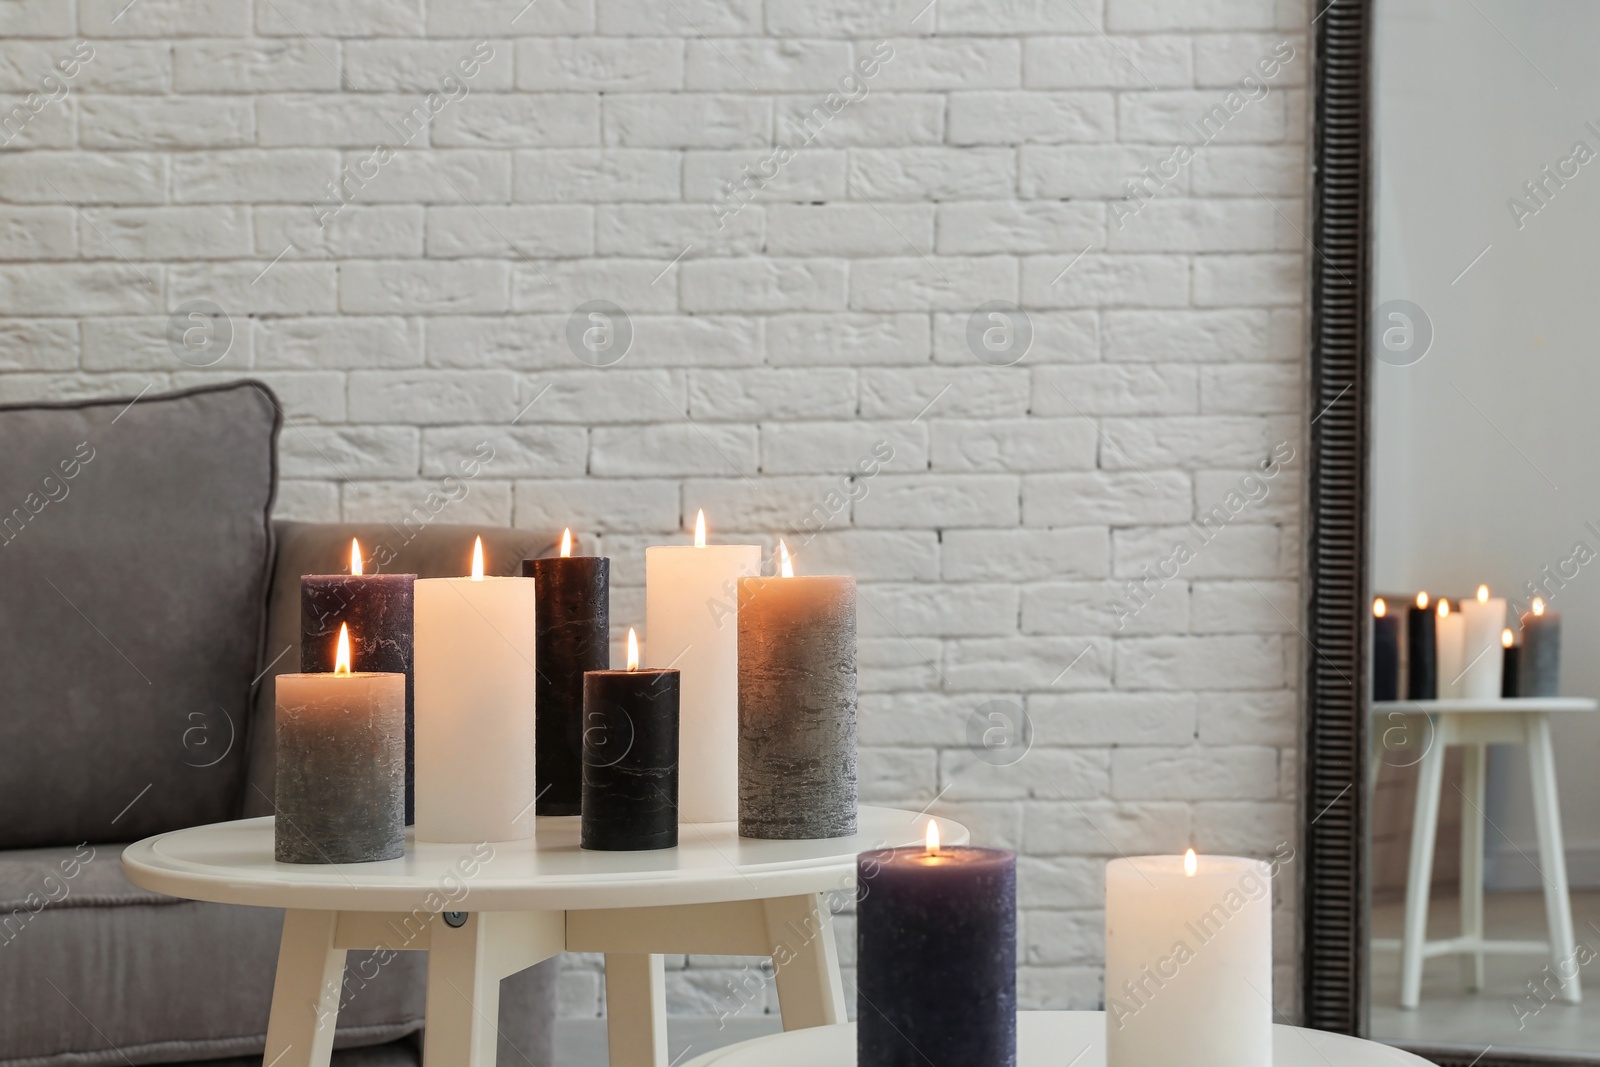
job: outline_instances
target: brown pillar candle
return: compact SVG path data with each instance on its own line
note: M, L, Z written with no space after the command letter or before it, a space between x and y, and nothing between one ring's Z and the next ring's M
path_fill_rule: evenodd
M782 561L779 576L738 579L738 619L739 833L746 838L811 839L849 836L856 832L857 783L856 754L857 689L855 580L848 576L794 576L786 548L780 541Z

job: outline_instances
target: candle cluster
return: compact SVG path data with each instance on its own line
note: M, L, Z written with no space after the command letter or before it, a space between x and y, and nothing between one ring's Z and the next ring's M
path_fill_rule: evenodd
M1428 592L1419 592L1408 611L1404 634L1388 601L1380 596L1373 601L1373 700L1382 701L1401 699L1401 677L1405 679L1404 699L1415 701L1442 699L1483 699L1558 695L1559 685L1560 616L1537 597L1518 621L1521 637L1506 625L1506 600L1491 596L1488 587L1481 584L1473 598L1430 600Z
M352 543L350 574L302 577L302 672L278 678L277 857L288 862L351 862L402 855L404 825L415 822L417 839L448 842L502 841L532 838L536 816L580 816L582 847L609 851L675 847L679 822L737 822L744 836L791 839L850 836L856 828L856 644L854 578L795 575L786 545L775 574L762 577L759 545L709 545L701 512L692 545L646 549L647 665L641 666L636 633L629 629L627 669L609 669L609 559L573 554L569 529L557 557L523 561L519 577L486 575L480 538L466 577L420 579L414 575L366 574L359 545ZM351 649L335 668L334 640Z

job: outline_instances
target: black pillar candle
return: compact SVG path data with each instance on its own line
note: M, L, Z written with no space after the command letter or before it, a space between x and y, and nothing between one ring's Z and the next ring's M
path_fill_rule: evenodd
M535 709L536 814L543 816L580 815L582 798L583 708L586 672L605 670L609 665L609 612L608 557L570 556L570 530L563 536L563 556L523 561L522 574L535 579L536 601L535 634L537 667Z
M1530 697L1551 697L1559 695L1561 617L1557 612L1547 611L1543 599L1535 598L1531 610L1522 616L1523 648L1520 675L1520 695Z
M1438 696L1436 617L1430 606L1427 593L1419 593L1408 613L1407 630L1408 681L1406 695L1409 700L1434 700Z
M1520 696L1520 675L1521 649L1509 640L1511 632L1507 629L1503 643L1503 660L1501 697L1512 698Z
M1374 618L1373 665L1373 701L1392 701L1399 699L1399 677L1400 621L1398 616L1389 614L1385 600L1380 597L1375 599L1373 607Z
M678 844L679 671L672 669L641 669L590 671L584 677L581 847L592 850L631 851L672 848ZM637 663L636 645L630 630L630 664Z
M1010 851L970 847L940 848L936 846L873 850L858 855L857 1067L1016 1067L1016 856Z
M362 574L359 545L352 540L352 575L306 575L301 578L302 613L300 667L302 673L333 672L341 623L348 625L352 643L351 669L356 672L397 673L405 676L405 727L404 824L414 824L414 680L413 655L415 574Z

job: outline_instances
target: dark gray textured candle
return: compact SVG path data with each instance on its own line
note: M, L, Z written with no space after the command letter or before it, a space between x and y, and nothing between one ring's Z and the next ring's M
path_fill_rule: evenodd
M535 708L536 814L543 816L580 815L582 794L582 761L584 673L609 667L609 558L578 556L523 560L522 574L535 580L536 689Z
M1552 697L1560 695L1560 655L1561 617L1559 613L1546 610L1538 614L1531 611L1522 616L1522 649L1520 669L1520 695L1527 697Z
M739 833L746 838L813 839L849 836L856 832L857 784L856 749L857 709L856 613L855 580L849 576L746 577L738 580L738 626Z
M341 624L348 624L352 642L350 669L355 672L399 673L405 676L404 774L405 824L414 822L414 678L413 655L415 574L376 574L372 575L308 575L301 578L302 611L300 669L304 673L332 672L335 665L336 647Z
M404 853L405 677L399 673L285 674L276 679L276 746L275 859L291 863L353 863L398 858Z
M594 670L584 676L583 784L580 847L593 850L630 851L672 848L678 844L679 673L676 669Z

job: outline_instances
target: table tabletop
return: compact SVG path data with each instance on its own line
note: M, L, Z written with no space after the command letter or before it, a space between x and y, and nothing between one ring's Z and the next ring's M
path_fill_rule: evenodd
M854 1023L790 1031L725 1047L689 1061L684 1067L849 1067L856 1062ZM1105 1067L1105 1015L1099 1011L1019 1012L1018 1017L1018 1067ZM1390 1046L1326 1032L1279 1025L1273 1027L1273 1067L1429 1067L1428 1061Z
M121 857L128 880L142 888L188 899L273 907L343 911L411 911L427 896L453 897L469 888L474 911L582 910L728 902L854 889L857 853L874 848L921 844L930 815L904 810L863 805L859 810L856 836L796 842L739 838L736 823L682 824L676 849L604 853L579 848L579 817L540 817L531 840L470 844L415 842L408 828L405 856L381 862L328 865L279 863L273 859L273 819L269 816L171 831L127 846ZM941 840L953 845L968 843L971 834L960 823L938 818Z
M1571 713L1594 712L1597 708L1597 702L1594 698L1574 697L1529 697L1503 698L1454 698L1427 700L1373 701L1370 706L1373 714L1478 714L1501 713Z

